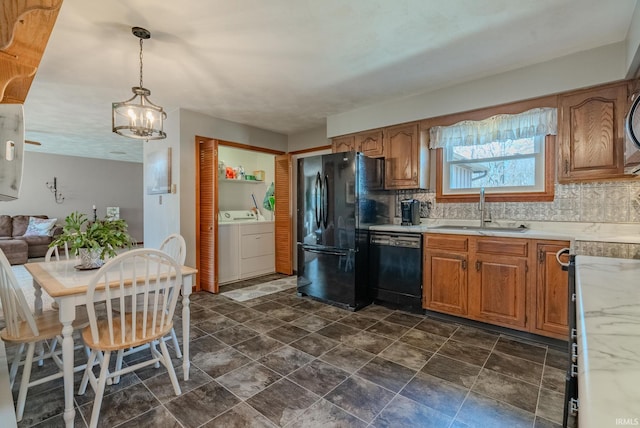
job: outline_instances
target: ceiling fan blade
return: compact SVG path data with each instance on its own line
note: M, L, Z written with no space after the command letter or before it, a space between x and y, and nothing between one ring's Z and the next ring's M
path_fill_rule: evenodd
M26 145L27 144L30 144L38 146L41 146L41 143L36 141L29 140L25 140Z

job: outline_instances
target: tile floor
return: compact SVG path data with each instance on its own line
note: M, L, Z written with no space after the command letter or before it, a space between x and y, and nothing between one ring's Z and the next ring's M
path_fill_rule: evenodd
M175 396L164 369L149 368L124 376L119 384L107 388L102 408L100 426L105 427L368 427L556 427L561 426L566 353L542 345L471 327L373 305L354 313L295 295L295 288L242 303L238 303L219 295L200 293L192 294L191 371L189 381L181 380L182 396ZM24 418L19 427L62 427L63 390L61 380L30 389ZM85 396L76 396L76 427L85 427L91 411L93 392L89 387ZM270 276L223 287L223 291L278 278ZM175 359L178 376L182 380L181 360ZM34 374L46 372L49 367L34 368ZM125 362L130 363L140 356L133 355Z

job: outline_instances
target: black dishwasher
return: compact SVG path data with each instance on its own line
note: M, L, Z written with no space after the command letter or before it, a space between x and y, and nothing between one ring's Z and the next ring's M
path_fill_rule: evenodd
M371 231L370 236L369 254L370 258L370 289L374 300L380 302L387 302L412 311L422 311L422 235L418 233L384 232Z

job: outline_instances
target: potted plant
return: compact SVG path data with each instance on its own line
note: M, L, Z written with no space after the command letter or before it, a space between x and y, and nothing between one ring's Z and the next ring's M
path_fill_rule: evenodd
M106 256L112 257L116 255L116 250L123 248L131 248L133 241L127 230L127 222L121 219L115 220L104 219L90 222L85 214L75 211L66 217L62 233L52 242L49 247L67 244L70 250L75 254L79 254L81 258L81 267L86 269L100 267L104 262Z

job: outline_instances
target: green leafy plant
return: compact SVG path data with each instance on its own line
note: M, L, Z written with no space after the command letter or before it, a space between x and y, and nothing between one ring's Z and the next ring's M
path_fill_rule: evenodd
M62 234L58 236L55 240L51 242L50 247L64 245L65 242L75 255L79 249L90 249L100 251L100 257L104 259L106 255L112 257L116 255L116 249L129 248L135 243L127 231L128 227L127 223L123 219L113 220L106 219L90 222L85 214L75 211L66 217Z

